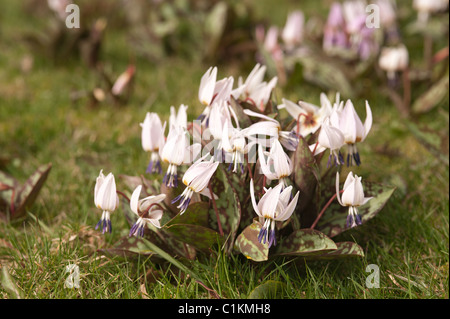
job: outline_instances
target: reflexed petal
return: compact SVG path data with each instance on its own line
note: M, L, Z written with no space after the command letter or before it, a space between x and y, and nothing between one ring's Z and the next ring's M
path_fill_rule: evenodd
M281 214L274 220L280 221L284 221L291 217L291 216L295 209L298 201L299 196L299 192L298 190L296 194L289 204L285 209L285 210L281 212Z
M250 184L250 192L252 204L253 207L258 216L262 217L262 215L256 202L255 197L254 190L253 179L251 179Z
M371 129L373 120L372 116L372 112L369 104L367 100L366 102L366 119L364 123L364 135L361 141L364 141Z
M137 215L139 215L138 212L138 208L139 198L142 187L142 185L138 185L140 186L137 186L135 190L134 190L130 199L130 207L133 212Z

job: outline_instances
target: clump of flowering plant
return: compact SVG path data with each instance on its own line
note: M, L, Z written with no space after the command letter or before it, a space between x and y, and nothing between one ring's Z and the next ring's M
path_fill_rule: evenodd
M257 64L246 80L235 81L231 76L217 80L218 69L214 66L208 69L199 84L199 103L204 109L195 121L187 121L186 106L182 104L177 112L172 107L167 136L164 125L156 115L147 114L142 125L142 145L145 152L152 152L150 166L138 176L117 176L127 189L116 192L127 198L127 193L133 192L130 203L124 202L122 208L130 224L130 233L113 247L101 250L106 253L158 255L147 243L155 245L174 257L192 259L199 253L208 253L217 244L229 254L239 253L255 261L264 261L276 256L301 256L307 258L329 258L364 255L362 248L354 242L334 242L332 238L343 231L359 226L377 214L392 194L394 188L364 181L356 175L349 174L342 191L339 190L339 171L357 167L363 163L355 145L363 142L369 136L373 115L368 101L365 105L366 117L364 123L359 119L360 107L349 100L341 101L339 93L332 103L324 93L320 98L320 107L306 102L297 103L283 99L279 106L272 98L275 80L264 82L265 67ZM109 212L118 208L112 174L107 177L100 176L102 184L96 187L95 197L99 207ZM109 218L102 230L110 230ZM323 156L328 149L330 156ZM139 200L141 192L145 198ZM347 151L341 150L347 144Z

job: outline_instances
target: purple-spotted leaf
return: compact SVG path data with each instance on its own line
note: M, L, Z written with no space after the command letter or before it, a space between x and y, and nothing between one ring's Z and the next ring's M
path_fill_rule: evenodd
M218 195L218 198L215 200L219 215L220 220L224 234L228 237L228 251L230 251L233 247L234 240L237 234L241 219L241 207L239 197L232 184L232 180L222 166L218 166L215 176L211 179L211 183L214 194ZM214 221L212 227L218 230L216 214L213 207L210 211L211 220Z
M281 241L277 246L276 255L297 256L307 256L319 254L330 251L333 251L337 249L336 243L328 237L322 233L316 230L310 229L300 229L294 231L286 238Z
M315 192L318 180L320 175L319 168L306 140L300 136L298 145L296 151L293 153L291 158L294 164L293 177L295 185L300 192L299 200L297 206L297 210L302 212L302 219L311 219L311 217L307 215L308 210L305 210L313 196Z
M223 244L223 238L215 231L209 228L203 226L192 224L174 224L164 229L169 233L175 238L187 244L192 246L201 251L208 252L211 247L216 244Z
M210 207L209 203L205 202L197 202L189 205L189 209L183 214L178 214L174 217L166 222L162 221L162 227L169 227L176 224L190 224L197 225L205 227L208 227L209 211L209 207Z
M258 241L258 236L262 226L259 222L257 218L255 218L252 224L246 227L236 239L235 244L235 248L243 254L247 258L257 262L266 261L268 258L269 249L267 244L263 244Z
M239 120L239 125L242 127L249 127L252 123L251 119L250 118L247 114L245 114L243 110L244 110L240 103L232 96L230 96L230 103L231 107Z
M51 169L52 165L50 162L49 164L41 165L27 180L17 191L17 194L14 203L14 212L11 213L12 218L18 218L24 215L27 209L33 204L37 197L46 180Z
M364 191L366 197L373 197L368 203L362 206L358 207L358 211L361 216L361 219L363 224L374 217L384 206L392 195L395 190L395 187L370 182L362 180ZM333 237L349 229L346 225L346 223L348 212L348 207L343 207L335 200L327 209L317 224L316 229L322 232L329 237ZM330 198L335 193L331 193Z
M356 257L364 257L364 252L361 246L353 242L338 242L336 243L337 249L334 250L326 253L310 257L313 259L328 260L341 258Z

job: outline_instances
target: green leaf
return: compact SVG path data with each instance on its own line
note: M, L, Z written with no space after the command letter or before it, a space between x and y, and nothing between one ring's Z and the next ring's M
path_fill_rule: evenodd
M310 229L301 229L293 232L287 238L282 240L277 246L276 255L301 256L305 256L324 253L322 252L332 251L337 249L336 243L322 233L316 230Z
M263 244L258 241L258 235L262 227L256 217L252 224L246 227L237 238L235 242L235 248L241 252L245 256L249 259L260 262L268 259L268 255L269 249L267 244Z
M249 294L248 299L274 299L281 298L282 296L283 291L285 290L287 285L285 283L278 281L270 280L258 286Z
M378 213L384 206L392 195L396 188L396 187L374 183L366 181L362 181L365 195L367 197L373 197L366 205L358 207L358 211L361 216L362 222L363 224L377 215ZM335 200L327 209L317 224L316 229L322 232L329 237L333 237L349 229L346 226L346 221L348 213L348 207L343 207ZM331 193L332 195L328 194L328 200L335 193ZM322 198L326 198L324 195Z
M32 205L36 199L40 191L46 180L51 169L52 165L50 162L49 164L41 165L27 180L18 191L15 202L15 207L14 214L12 214L12 218L16 218L20 217L25 214L26 209Z

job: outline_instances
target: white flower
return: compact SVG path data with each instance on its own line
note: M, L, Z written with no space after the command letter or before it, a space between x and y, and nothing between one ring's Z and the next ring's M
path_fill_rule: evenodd
M275 139L272 144L272 145L266 161L265 155L261 146L259 148L258 152L261 169L266 178L270 180L279 180L279 182L282 186L282 188L286 187L287 185L286 179L290 176L293 170L293 164L290 158L284 151L279 141Z
M129 236L137 235L143 237L144 233L145 226L149 223L158 228L160 228L160 220L162 216L163 212L162 208L159 204L165 199L166 195L162 194L154 196L149 196L143 199L138 200L141 192L142 185L138 185L133 192L130 201L130 207L133 213L135 213L138 217L137 222L130 228Z
M268 238L268 246L276 245L276 240L275 231L276 221L285 221L290 218L296 207L299 195L299 191L289 203L289 201L292 195L292 186L286 187L283 191L281 183L275 187L267 189L257 205L255 198L253 180L253 178L250 183L250 192L252 204L255 211L258 216L261 223L263 225L258 236L258 240L264 244L265 244Z
M183 182L186 186L186 187L182 194L173 199L172 204L180 200L180 204L176 207L180 209L180 214L183 214L186 210L194 193L199 193L208 197L211 196L207 188L207 187L212 176L215 172L220 162L214 162L212 157L211 160L207 161L200 160L192 164L186 171L183 176Z
M337 198L339 203L343 206L349 207L349 210L347 220L347 227L354 227L362 224L361 216L359 214L357 208L367 203L367 202L374 197L365 197L361 181L361 177L358 177L355 173L354 177L352 172L349 173L344 184L343 189L342 200L340 196L339 183L339 174L337 171L336 178L336 192Z
M244 164L244 157L247 150L246 147L246 140L240 129L234 128L231 123L228 119L225 124L223 129L222 144L222 148L225 153L226 162L230 164L228 169L230 170L234 163L233 172L237 173L237 165L240 164L241 174L244 170L243 162ZM231 160L228 159L231 153Z
M328 118L322 123L317 144L310 145L310 148L314 155L316 155L326 150L326 149L330 149L330 153L327 166L328 167L333 159L335 165L339 165L344 163L342 155L340 152L340 148L344 145L344 135L339 129L335 127L330 124L330 119Z
M161 173L162 170L160 162L159 151L164 146L165 140L164 132L166 123L165 122L163 126L159 117L156 113L147 112L144 122L139 124L142 128L141 135L141 140L142 148L147 152L151 152L150 161L146 171L148 173L152 173L157 172Z
M285 26L282 31L282 35L281 36L288 49L293 48L301 43L303 39L303 35L304 17L303 12L296 10L298 11L291 12L288 16Z
M222 79L216 82L214 89L213 101L216 102L216 101L220 102L225 101L229 101L230 99L234 81L234 78L230 76L230 77Z
M382 48L378 62L381 69L387 72L387 76L391 80L395 78L395 74L396 72L405 70L408 66L409 60L409 56L407 48L402 44L396 47L386 47Z
M242 130L243 134L250 139L252 139L254 135L259 136L267 136L272 137L278 139L285 148L290 151L294 151L298 144L298 138L294 131L282 131L280 123L276 120L265 115L260 113L254 112L248 109L244 109L244 113L247 115L257 117L264 119L264 121L257 122ZM257 143L265 146L265 140L257 138L256 144ZM252 146L256 142L250 141L248 146Z
M166 142L160 153L160 157L164 162L169 164L167 171L164 177L163 182L169 187L177 187L178 183L177 169L179 165L191 163L197 156L201 150L201 145L198 143L194 143L193 145L189 145L189 141L188 132L181 127L173 125L170 129Z
M201 103L206 106L210 105L212 101L214 95L214 91L216 83L217 73L217 67L210 67L202 77L201 79L198 97Z
M278 42L278 34L279 32L277 26L273 26L268 29L267 34L264 41L264 47L267 51L272 53L276 51L280 50Z
M285 109L291 115L293 119L297 121L298 125L295 126L294 130L300 135L305 137L310 134L314 134L320 127L324 119L330 115L332 110L331 103L323 92L320 96L321 102L321 107L302 101L298 102L298 104L283 98L282 100L282 104L278 105L278 109Z
M419 22L424 23L428 21L430 13L431 14L440 11L444 9L448 6L449 1L447 0L414 0L413 2L413 6L418 12L418 18Z
M103 210L102 216L100 220L97 224L95 228L96 230L102 224L103 234L107 231L111 232L112 230L110 218L110 214L119 206L119 199L116 190L116 186L114 176L111 172L105 177L101 169L96 181L94 192L94 201L97 208Z
M263 111L271 96L272 92L276 85L278 80L278 79L275 75L275 77L271 79L268 83L265 82L261 83L252 90L247 98L247 99L253 102L256 107L260 110Z
M187 111L188 106L181 104L177 113L174 106L170 106L169 128L173 125L180 127L184 129L187 129Z
M363 142L367 136L371 128L372 124L372 113L368 101L365 102L366 108L366 118L364 124L362 122L355 110L355 109L351 100L347 100L339 118L339 130L343 133L344 137L344 143L348 145L347 161L347 165L351 165L353 159L357 165L361 165L359 154L357 150L356 143Z
M239 82L238 87L231 92L231 95L236 99L242 96L243 99L251 102L262 111L268 102L272 93L272 91L275 87L277 83L278 79L276 76L268 82L263 81L266 70L266 66L257 63L246 79L244 83L242 83L242 78L239 78Z

